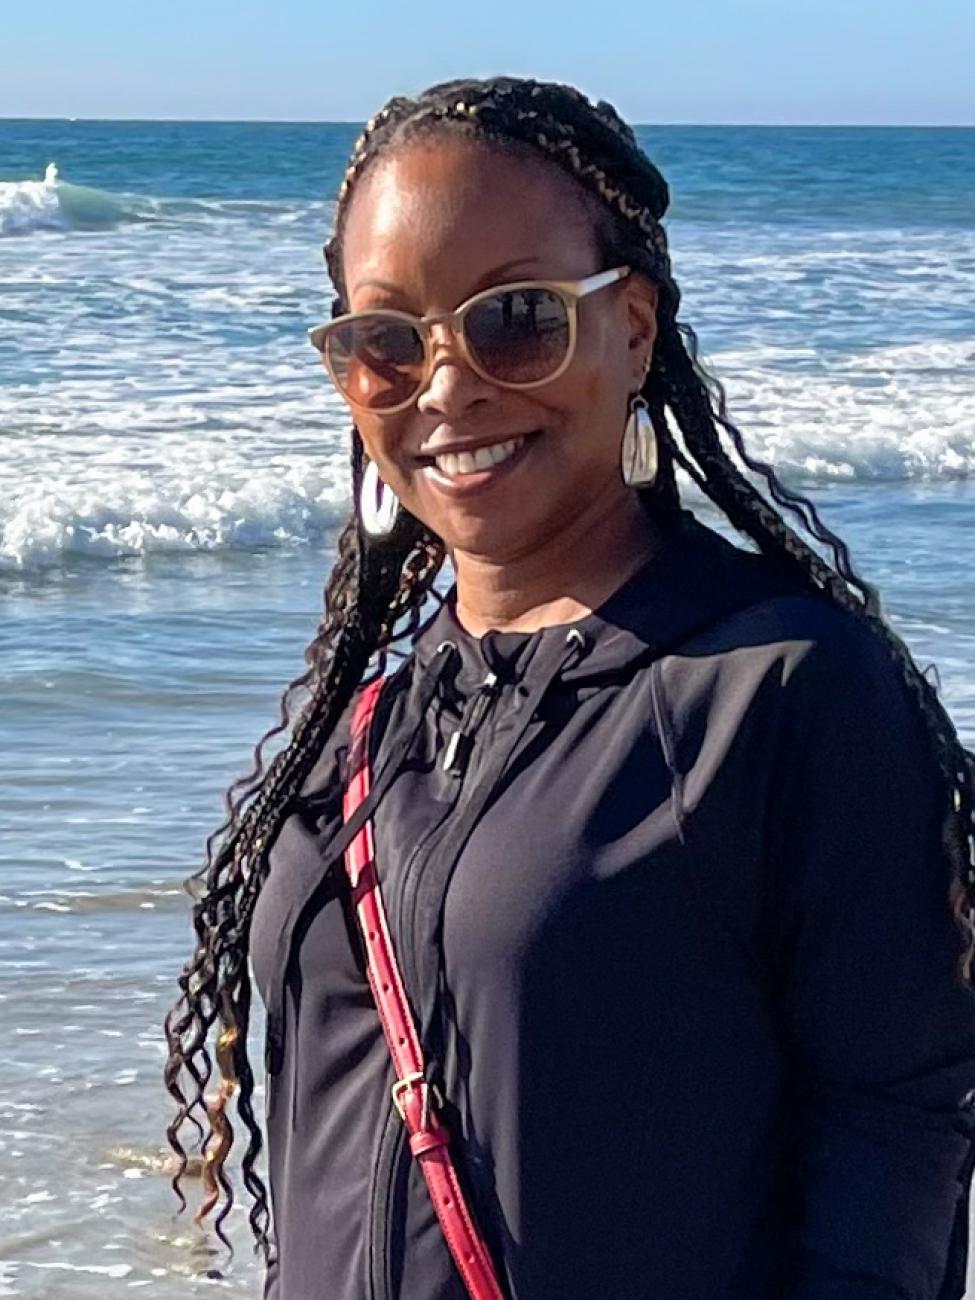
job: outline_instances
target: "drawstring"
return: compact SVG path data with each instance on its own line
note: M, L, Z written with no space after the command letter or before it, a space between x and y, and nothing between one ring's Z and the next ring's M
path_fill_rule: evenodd
M327 849L329 870L340 863L346 850L365 822L370 819L395 779L425 721L427 712L437 694L441 680L451 659L458 651L452 642L446 640L438 647L436 656L426 668L418 693L415 724L391 744L382 767L377 774L369 796L360 804L355 813L342 827Z
M502 683L497 672L491 670L464 706L458 729L452 733L445 748L442 762L444 773L463 780L473 747L475 735L493 705L500 695ZM566 648L562 658L553 670L553 678L567 666L576 654L581 660L587 649L586 636L577 628L572 628L566 635Z
M457 649L451 641L444 641L420 678L415 723L391 745L381 771L377 775L370 793L329 844L322 865L324 869L322 881L331 876L342 861L345 851L393 783L425 720L427 711L437 693L445 671ZM266 1067L270 1076L279 1073L283 1063L286 984L286 969L289 959L292 936L309 899L305 897L296 901L285 918L279 931L275 947L276 982L268 989L265 1050ZM307 807L313 797L300 801Z

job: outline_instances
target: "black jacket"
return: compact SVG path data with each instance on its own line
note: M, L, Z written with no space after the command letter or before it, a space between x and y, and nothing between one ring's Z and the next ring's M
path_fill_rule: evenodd
M458 1165L511 1300L954 1300L962 1295L975 1094L975 1004L953 975L962 944L948 908L949 869L939 847L943 797L920 725L899 674L873 635L824 599L795 593L766 564L690 521L597 612L570 627L472 637L460 629L449 603L384 690L374 733L377 776L396 737L417 734L376 816L377 856L393 938L427 1050L441 1072ZM339 827L345 724L322 756L277 844L252 929L253 968L268 1010L268 1139L278 1260L267 1276L269 1300L463 1300L464 1294L390 1099L392 1076L341 871L328 847ZM452 772L443 770L446 741L460 726L466 737Z

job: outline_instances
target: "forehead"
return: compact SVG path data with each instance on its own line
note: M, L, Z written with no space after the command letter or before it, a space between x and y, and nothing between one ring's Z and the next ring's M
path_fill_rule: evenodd
M405 144L373 165L351 197L343 238L343 274L351 303L378 280L402 290L405 297L424 298L424 309L452 307L494 268L524 262L526 275L578 279L595 269L593 224L579 187L554 164L513 156L466 138L446 138Z

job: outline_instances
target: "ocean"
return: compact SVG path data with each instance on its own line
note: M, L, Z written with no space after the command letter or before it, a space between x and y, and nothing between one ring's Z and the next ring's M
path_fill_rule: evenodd
M355 126L344 124L0 121L0 804L0 1296L109 1298L136 1289L157 1300L207 1294L255 1297L260 1282L241 1213L232 1215L233 1262L175 1206L158 1160L170 1107L160 1084L162 1019L190 945L182 881L200 863L204 837L220 819L223 787L248 766L252 743L274 721L279 690L302 669L339 523L348 509L346 422L304 331L327 317L330 297L320 253ZM750 446L817 501L922 662L937 665L943 694L967 742L975 743L975 137L973 129L657 128L639 132L672 185L671 247L685 308Z

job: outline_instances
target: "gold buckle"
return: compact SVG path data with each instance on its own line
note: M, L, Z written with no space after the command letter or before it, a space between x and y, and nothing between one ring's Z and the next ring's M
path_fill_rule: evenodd
M441 1109L443 1105L443 1098L437 1086L426 1081L422 1072L413 1072L396 1081L392 1086L392 1099L402 1121L406 1121L405 1108L400 1095L418 1084L422 1090L422 1108L420 1125L421 1129L426 1129L428 1123L431 1096L437 1109Z

